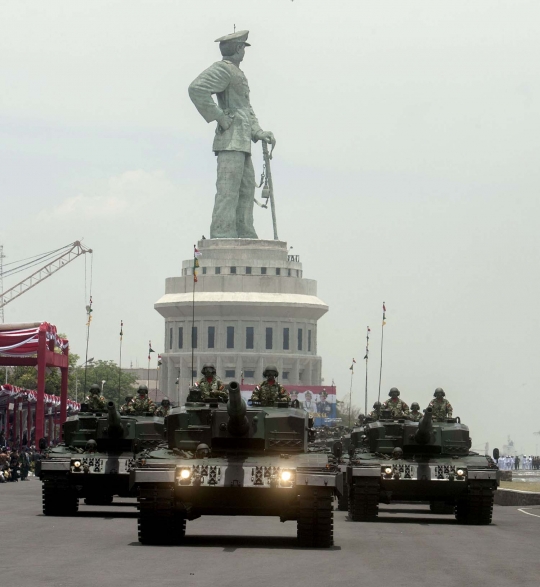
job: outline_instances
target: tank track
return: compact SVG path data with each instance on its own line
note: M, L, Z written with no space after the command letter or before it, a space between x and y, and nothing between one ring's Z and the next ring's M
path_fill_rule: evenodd
M458 501L455 510L455 517L458 523L470 525L488 525L492 522L492 518L494 497L493 488L488 485L480 483L470 483L468 489L468 494L466 498Z
M435 514L444 515L451 515L455 513L455 506L446 504L445 502L437 501L431 501L430 504L430 511Z
M299 545L303 547L328 548L333 545L333 496L331 492L318 489L314 489L313 491L300 495L297 523L297 536Z
M42 487L42 510L44 515L49 516L70 516L75 515L78 511L78 496L76 490L64 484L44 481Z
M173 545L180 544L185 537L186 519L174 510L174 488L172 484L165 486L156 486L140 487L138 501L138 539L141 544L150 545Z
M367 478L353 478L353 483L350 487L349 500L349 518L353 521L375 521L378 515L380 492L380 483L379 479Z

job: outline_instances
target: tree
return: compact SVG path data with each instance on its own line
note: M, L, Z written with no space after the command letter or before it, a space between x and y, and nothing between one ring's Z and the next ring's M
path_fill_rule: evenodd
M115 402L117 407L124 403L125 397L136 393L135 383L137 379L134 374L125 372L120 370L116 362L109 360L99 360L88 365L86 373L86 389L84 389L85 373L85 368L82 366L77 367L77 372L79 384L79 402L83 401L86 396L91 385L98 384L101 388L103 380L103 395L106 400Z
M342 419L343 425L348 426L353 426L362 410L353 404L350 410L350 422L349 419L349 405L350 405L348 400L343 401L337 400L336 403L336 416Z

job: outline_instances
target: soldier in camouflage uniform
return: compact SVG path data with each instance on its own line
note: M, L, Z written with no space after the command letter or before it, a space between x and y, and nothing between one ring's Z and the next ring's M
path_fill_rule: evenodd
M138 397L131 402L132 411L131 413L135 415L144 415L147 413L154 413L156 408L154 403L148 396L148 387L145 385L140 385L138 389Z
M390 410L393 418L400 418L407 417L410 412L409 407L404 401L399 399L400 391L394 387L389 391L390 400L385 401L382 407L382 410Z
M201 372L203 376L197 383L197 385L202 395L202 400L206 400L215 398L224 402L228 402L228 394L221 379L216 374L216 370L213 364L204 364Z
M448 418L452 418L453 408L449 401L445 399L445 391L441 388L437 388L434 393L435 399L430 402L429 407L433 409L432 416L435 421L444 421Z
M106 401L104 397L100 395L100 388L98 384L93 384L90 388L89 393L89 397L88 395L84 402L88 405L88 411L106 411Z
M411 405L411 410L409 415L409 419L416 422L420 420L421 419L423 414L420 411L420 407L418 403L414 401Z
M130 414L132 411L132 404L133 396L126 396L125 399L125 404L124 404L119 408L119 412L124 415Z
M263 376L267 379L256 387L252 394L251 400L261 402L264 404L270 404L277 401L290 401L290 396L286 389L275 380L279 375L276 365L268 365L263 372Z
M156 409L155 415L159 417L165 417L169 414L170 408L170 402L168 398L164 397L161 402L160 406Z
M373 410L370 412L369 417L375 421L377 421L380 417L381 403L377 401L373 405Z

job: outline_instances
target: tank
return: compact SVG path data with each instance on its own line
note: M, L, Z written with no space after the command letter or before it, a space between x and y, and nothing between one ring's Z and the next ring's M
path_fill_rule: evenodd
M494 494L499 484L497 467L491 457L472 452L469 428L457 418L448 419L444 421L433 421L432 409L428 408L419 422L392 419L389 412L382 412L380 420L366 423L351 434L350 462L347 468L347 483L349 490L349 518L354 521L372 521L377 518L379 503L390 503L394 501L429 502L433 513L453 513L458 522L466 524L491 524Z
M130 475L132 485L138 492L138 538L142 544L180 544L184 538L187 522L205 515L236 516L277 516L283 522L290 520L296 521L298 542L306 547L330 547L333 542L333 518L332 503L335 485L335 473L326 454L308 453L310 429L309 416L304 410L290 406L288 402L280 402L270 405L243 401L237 381L228 385L228 402L202 401L197 390L191 390L185 406L173 409L165 420L167 448L143 453Z
M150 414L143 416L124 416L118 412L113 402L108 402L106 412L82 412L67 419L63 426L63 436L64 442L44 452L41 460L37 463L36 474L42 482L43 510L44 515L75 515L78 510L78 500L84 497L86 505L106 505L111 504L115 495L125 497L135 495L130 491L129 474L138 453L164 442L164 429L163 418L154 417Z

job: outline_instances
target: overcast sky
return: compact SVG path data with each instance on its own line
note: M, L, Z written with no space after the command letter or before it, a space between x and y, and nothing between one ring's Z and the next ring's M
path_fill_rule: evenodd
M149 338L157 352L163 349L163 321L152 306L164 292L164 278L179 274L182 260L190 257L194 242L209 230L215 183L215 158L210 150L214 127L205 123L188 98L187 85L220 55L214 39L233 30L251 30L243 68L250 82L252 104L263 128L274 132L277 139L273 170L280 237L301 255L305 277L318 279L319 295L331 309L319 323L319 347L326 384L335 379L340 397L348 395L351 358L357 358L352 401L363 406L365 329L372 328L368 402L375 402L378 384L381 303L387 304L382 394L397 385L406 401L427 405L436 386L444 387L456 413L470 426L474 447L501 446L510 434L520 451L540 453L539 367L540 69L539 1L338 0L163 0L0 2L0 237L8 262L59 247L79 238L94 249L93 286L94 311L89 356L118 360L119 321L124 320L124 364L145 365ZM48 320L69 335L72 351L85 355L85 262L80 259L6 307L6 322ZM269 213L256 208L256 227L261 238L273 238ZM256 173L261 172L261 158L254 148Z

